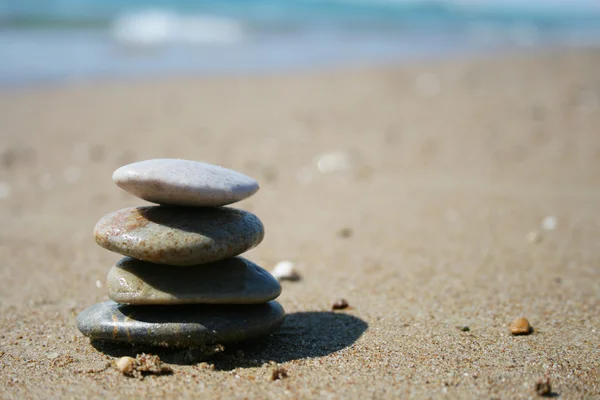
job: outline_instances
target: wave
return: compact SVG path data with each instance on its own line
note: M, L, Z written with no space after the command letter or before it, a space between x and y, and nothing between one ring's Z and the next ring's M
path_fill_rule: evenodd
M244 29L262 29L269 26L300 26L309 27L315 24L327 24L341 26L367 22L374 25L378 23L391 24L439 22L461 23L465 21L482 20L502 21L527 20L543 24L547 22L572 24L577 21L588 20L597 23L600 18L600 1L596 0L444 0L206 0L199 2L190 2L186 0L173 0L166 2L155 0L137 0L130 2L119 0L30 0L0 2L0 28L34 29L38 28L75 29L97 28L102 29L109 27L120 41L136 43L174 41L186 41L198 43L229 43L237 41L244 35Z
M422 9L442 9L459 11L478 12L495 12L504 11L545 13L550 14L558 13L563 14L582 14L593 13L600 16L600 3L596 0L533 0L526 2L522 0L296 0L301 2L317 4L334 3L343 4L351 6L361 5L372 6L385 6L395 8L411 9L415 10Z
M219 17L197 15L193 16L178 14L173 12L160 10L148 10L117 16L112 25L112 35L119 43L129 46L154 46L172 43L205 44L223 45L237 43L244 37L244 30L242 24L235 19Z

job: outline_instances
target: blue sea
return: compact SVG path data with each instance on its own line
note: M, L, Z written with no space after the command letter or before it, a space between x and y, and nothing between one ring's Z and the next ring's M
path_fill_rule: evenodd
M187 74L258 73L327 67L350 64L358 65L399 62L421 58L455 57L475 53L504 51L518 48L595 45L600 43L600 0L278 0L162 0L0 0L0 87L113 78L124 79Z

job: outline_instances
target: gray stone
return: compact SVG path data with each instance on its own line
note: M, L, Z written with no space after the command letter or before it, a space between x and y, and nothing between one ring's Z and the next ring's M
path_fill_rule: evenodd
M172 207L166 206L151 206L123 209L106 215L97 224L94 230L94 235L97 243L104 248L118 253L154 263L188 266L212 262L236 256L258 245L264 237L264 228L260 220L252 213L227 207L209 208Z
M177 159L153 159L126 165L116 170L113 175L113 180L119 187L136 196L148 201L160 204L190 206L220 206L230 204L245 199L258 191L259 185L254 179L235 171L214 165L199 162Z
M150 263L132 258L126 257L113 266L107 276L108 293L110 298L119 303L136 305L201 304L254 304L265 303L278 297L282 291L278 281L267 271L250 261L241 257L236 257L194 267L184 266L170 266Z
M160 306L142 306L120 305L112 301L108 301L91 305L77 316L77 328L90 339L171 347L188 347L207 344L223 344L242 341L266 335L277 329L283 322L285 313L280 304L274 301L263 304L247 305L182 305Z

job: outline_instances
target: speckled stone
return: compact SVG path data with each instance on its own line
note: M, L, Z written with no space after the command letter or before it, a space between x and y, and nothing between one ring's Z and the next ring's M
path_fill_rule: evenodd
M278 281L267 271L250 261L241 257L236 257L194 267L170 266L150 263L132 258L126 257L113 266L107 276L108 293L110 298L119 303L137 305L200 304L261 304L277 298L281 292L281 287Z
M92 305L80 313L77 318L78 329L90 339L153 345L155 346L182 347L209 344L222 344L242 341L266 335L277 329L283 322L285 313L281 305L274 301L263 304L249 305L201 305L141 306L121 305L112 301L107 301Z
M119 187L136 196L148 201L160 204L190 206L220 206L230 204L245 199L258 191L259 185L254 179L235 171L214 165L199 162L177 159L153 159L126 165L116 170L113 175L113 180Z
M215 208L195 208L183 207L151 206L123 209L106 215L97 224L94 230L94 235L97 243L104 248L118 253L154 263L188 266L212 262L236 256L258 245L264 237L264 228L260 220L252 213L227 207Z

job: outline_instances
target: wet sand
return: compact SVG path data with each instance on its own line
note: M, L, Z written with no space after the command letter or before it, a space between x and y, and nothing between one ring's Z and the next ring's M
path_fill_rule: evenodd
M582 49L408 65L257 77L182 78L151 82L78 84L0 93L0 393L2 398L362 398L535 398L534 383L548 376L554 393L563 399L600 398L600 51ZM259 193L237 205L258 215L267 229L264 242L245 256L271 270L280 260L292 260L304 279L285 283L280 301L289 315L282 329L264 341L228 347L205 364L186 365L181 354L165 354L174 374L136 379L122 376L110 363L125 350L100 347L101 353L74 327L76 314L92 303L106 299L105 275L119 256L96 246L91 233L96 221L112 210L146 203L127 194L111 182L111 173L122 164L157 157L185 158L219 164L253 176L262 184ZM512 336L507 325L521 315L530 320L535 332L526 336ZM288 378L272 380L273 361L288 372ZM350 309L332 312L331 305L340 297L349 301Z

